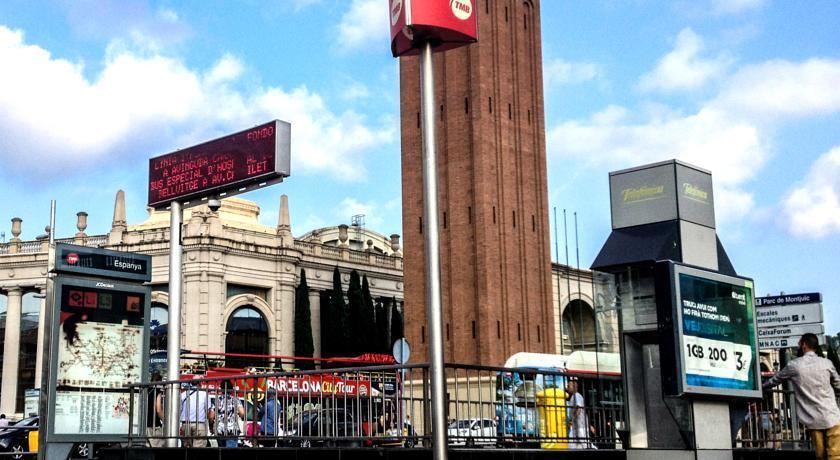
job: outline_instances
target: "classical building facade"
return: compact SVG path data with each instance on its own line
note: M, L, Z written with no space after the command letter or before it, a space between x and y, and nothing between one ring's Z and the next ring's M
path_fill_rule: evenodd
M287 198L280 197L278 226L265 226L258 221L260 210L256 203L236 198L226 199L218 212L211 212L206 206L185 210L183 234L184 308L181 328L183 348L200 352L255 352L285 356L293 355L294 291L299 282L301 268L306 270L310 298L315 355L320 356L321 300L332 287L333 268L339 267L345 292L351 269L368 276L372 296L385 303L395 299L399 306L404 300L402 251L399 235L386 236L359 225L340 225L312 230L299 237L292 237ZM45 298L48 244L45 235L33 241L20 241L22 222L14 217L11 228L12 241L0 242L0 379L0 413L22 415L25 391L34 388L42 366L40 349ZM168 286L169 214L149 211L149 216L143 223L128 225L125 218L125 196L118 191L111 231L104 235L86 235L87 213L78 212L76 235L57 241L151 254L153 267L151 319L153 342L168 319ZM554 264L552 287L555 291L552 313L554 343L565 344L565 353L580 349L592 349L596 333L591 272ZM560 321L561 313L564 321L562 342ZM597 336L605 328L599 323Z
M479 43L435 55L438 165L442 288L445 336L444 350L446 361L501 365L509 355L519 351L553 352L555 348L552 320L549 236L539 0L498 1L492 0L477 4ZM425 258L423 215L419 59L415 56L400 58L403 219L403 233L413 244L405 259L407 338L417 345L416 360L425 360L427 331L424 272Z
M342 225L313 230L298 238L292 236L287 200L284 195L280 200L279 224L272 228L259 223L259 207L253 202L236 198L225 199L218 212L212 212L205 206L187 209L184 216L183 239L183 283L182 348L195 351L257 353L293 357L294 296L302 268L306 270L316 357L320 355L320 306L323 293L332 289L334 268L339 267L345 292L352 269L368 276L372 298L402 304L402 254L398 235L385 236L363 227ZM2 326L2 388L0 392L0 412L8 414L22 413L25 390L33 388L42 365L40 352L47 267L48 240L20 241L21 221L13 218L10 242L0 244L0 322ZM150 211L146 221L136 225L126 225L124 193L118 192L111 231L106 235L86 235L86 213L78 213L78 233L73 237L59 241L151 255L153 268L151 318L155 327L166 324L168 317L168 288L169 214L165 211Z

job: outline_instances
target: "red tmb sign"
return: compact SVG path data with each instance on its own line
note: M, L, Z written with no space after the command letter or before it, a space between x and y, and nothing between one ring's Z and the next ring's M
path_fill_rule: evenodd
M73 265L77 264L79 260L79 258L78 254L74 253L71 253L67 254L66 259L67 263Z
M389 12L391 28L391 46L394 57L406 55L418 54L421 44L430 41L438 52L466 45L477 41L477 31L478 0L389 0Z
M225 195L230 196L246 190L249 185L257 184L261 186L277 182L290 175L290 124L276 120L256 127L151 159L149 163L149 206L161 208L174 201L190 201L213 196Z

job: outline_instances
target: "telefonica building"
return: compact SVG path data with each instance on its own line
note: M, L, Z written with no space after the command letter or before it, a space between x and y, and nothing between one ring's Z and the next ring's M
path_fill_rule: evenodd
M305 270L308 283L315 357L320 356L321 305L332 290L334 269L338 266L345 292L352 269L368 277L372 298L386 306L395 302L400 310L404 301L403 256L399 235L386 236L364 226L363 219L354 218L352 224L313 229L297 237L292 235L287 196L280 196L277 227L260 224L258 204L241 198L224 199L218 212L202 206L185 210L182 234L184 307L181 320L182 348L192 351L294 356L294 298L301 271ZM0 242L0 354L2 361L2 388L0 392L0 412L12 417L23 415L26 390L33 391L40 376L48 253L47 235L28 242L20 239L23 221L12 217L9 241ZM56 241L152 255L153 270L151 324L158 343L168 320L168 290L169 212L151 210L143 223L128 225L124 192L118 191L116 197L110 233L102 235L87 235L87 212L77 213L77 234ZM603 329L596 334L597 327L610 329L614 322L597 319L592 309L592 272L555 264L553 268L553 340L556 353L602 346ZM470 334L469 330L452 332L445 340L455 341L455 334Z

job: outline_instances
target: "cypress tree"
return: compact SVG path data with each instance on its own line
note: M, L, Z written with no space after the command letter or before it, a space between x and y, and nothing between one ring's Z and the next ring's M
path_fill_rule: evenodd
M392 301L391 312L390 334L390 338L391 346L396 341L404 336L403 327L403 319L402 315L398 309L395 297Z
M341 354L346 355L347 346L350 338L348 328L349 322L347 309L341 284L341 275L337 266L334 268L333 281L333 290L331 298L331 312L333 315L332 328L332 337L329 339L331 344L331 354L334 356Z
M332 290L322 291L320 306L321 304L320 326L321 324L321 357L327 357L332 356L334 339L336 333L335 324L335 315L332 308Z
M349 322L349 337L348 348L352 355L363 353L364 341L363 337L365 332L362 314L363 304L362 289L359 275L356 270L351 270L350 279L347 294L348 300Z
M311 323L311 316L309 296L309 289L307 283L305 270L301 269L300 281L295 292L294 344L295 356L302 357L313 357L314 350ZM296 367L300 369L314 369L314 362L309 360L297 360Z
M362 345L361 352L376 352L378 347L378 334L375 310L373 299L370 293L369 282L366 275L363 275L361 292L362 296L362 308L361 312L362 316L360 340Z
M827 349L827 359L829 359L835 367L835 369L840 369L840 358L838 355L836 347L832 345L832 341L828 340L826 345Z

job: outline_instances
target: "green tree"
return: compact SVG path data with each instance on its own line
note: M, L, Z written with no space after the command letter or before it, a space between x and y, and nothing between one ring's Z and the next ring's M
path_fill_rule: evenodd
M397 306L396 298L392 299L391 311L390 334L390 338L391 346L396 341L404 336L403 321L403 317Z
M827 340L827 346L826 344L827 352L827 358L832 362L836 369L840 369L840 357L837 352L837 347L832 344L833 340Z
M349 334L348 349L352 355L360 354L364 348L364 341L363 337L365 332L363 319L362 316L363 300L361 284L359 275L356 270L352 270L350 274L350 279L347 294L348 300L349 322Z
M335 356L339 354L346 354L346 348L349 341L348 326L349 322L347 308L341 283L341 273L336 265L333 275L333 287L332 294L330 298L330 312L332 316L330 323L330 335L329 339L330 349L330 356Z
M360 330L360 341L362 345L361 352L377 352L379 342L374 302L370 292L369 283L367 276L363 274L361 291L362 297L361 321L362 327Z
M311 316L309 296L309 289L307 283L305 270L301 269L300 281L295 291L294 348L295 356L313 358L314 349L311 324ZM297 360L296 367L300 369L314 369L314 362L310 360Z

